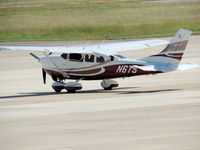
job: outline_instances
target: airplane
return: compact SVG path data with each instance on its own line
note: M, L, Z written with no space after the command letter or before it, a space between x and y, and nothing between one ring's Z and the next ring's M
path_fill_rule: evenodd
M45 47L41 47L9 46L0 46L0 50L13 50L36 51L41 51L45 56L40 58L30 51L30 55L38 60L42 67L43 81L45 85L46 81L46 73L51 76L53 80L52 87L56 92L60 92L64 89L70 93L74 93L78 90L82 90L82 84L79 82L82 80L102 80L101 85L104 90L111 90L115 87L118 87L119 85L117 81L113 80L113 78L120 78L136 76L171 72L177 69L184 70L195 68L200 66L192 63L180 64L180 63L190 36L192 32L188 30L184 29L179 29L175 35L170 42L163 40L157 39L138 41L133 41L113 43L99 45L85 46L66 47L62 46ZM129 59L125 57L118 53L118 52L142 49L156 46L163 45L168 44L165 49L160 52L160 53L143 58L139 59ZM74 82L63 82L68 79L74 79ZM51 55L53 52L62 53L58 55Z

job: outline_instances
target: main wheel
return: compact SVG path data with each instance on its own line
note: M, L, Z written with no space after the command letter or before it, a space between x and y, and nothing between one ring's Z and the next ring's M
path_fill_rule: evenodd
M104 90L112 90L112 86L108 86L110 87L104 88Z
M101 82L101 86L105 89L103 90L112 90L113 87L118 87L118 85L117 81L108 79L109 80L104 80Z
M61 92L62 89L61 88L57 88L53 90L56 90L54 91L58 93Z
M68 93L75 93L77 91L75 90L67 90Z

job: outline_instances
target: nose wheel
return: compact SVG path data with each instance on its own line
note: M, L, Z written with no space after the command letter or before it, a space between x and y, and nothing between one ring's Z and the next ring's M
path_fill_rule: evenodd
M65 83L56 81L52 83L52 87L54 90L54 91L58 93L62 91L63 88L64 90L64 84Z

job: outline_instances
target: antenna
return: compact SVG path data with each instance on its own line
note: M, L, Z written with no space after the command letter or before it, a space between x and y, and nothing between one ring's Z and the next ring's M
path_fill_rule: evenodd
M106 35L104 40L103 40L98 47L97 45L97 48L101 48L99 47L104 43L105 43L106 40L108 40L108 35Z
M84 46L82 49L86 49L84 48L89 45L91 42L91 40L89 40Z
M89 40L86 44L87 47L91 42L91 40Z

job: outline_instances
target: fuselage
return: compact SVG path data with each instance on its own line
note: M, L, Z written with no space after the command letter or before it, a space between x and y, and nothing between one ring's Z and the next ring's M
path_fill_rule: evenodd
M69 77L71 79L95 80L125 77L135 76L138 75L151 74L160 73L156 71L144 71L137 68L133 66L144 66L148 64L145 61L139 60L128 59L120 55L106 56L102 56L91 54L64 54L66 53L59 55L55 56L43 57L40 62L42 66L49 75L55 78L62 79L60 80L67 78L63 76L63 73L66 73ZM54 64L55 62L56 66ZM51 62L53 61L54 63Z

